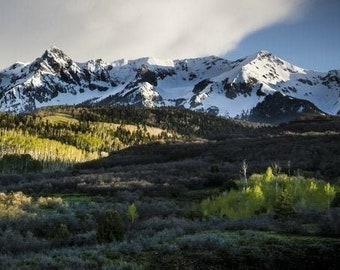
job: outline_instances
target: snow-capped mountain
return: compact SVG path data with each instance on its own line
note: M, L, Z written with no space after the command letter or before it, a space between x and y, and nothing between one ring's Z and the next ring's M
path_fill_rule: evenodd
M51 47L40 57L30 63L16 63L0 72L0 110L19 113L31 111L42 106L83 103L104 105L123 105L128 104L151 107L158 106L180 106L199 111L204 111L218 115L233 117L255 118L260 119L260 111L264 117L271 112L262 110L271 99L266 97L278 93L275 97L275 108L280 110L283 114L291 109L287 108L288 104L295 104L294 110L296 114L308 112L334 114L340 114L340 70L334 70L324 73L299 68L265 51L261 51L255 54L236 61L230 61L214 56L201 58L177 60L162 60L154 58L142 58L134 60L120 60L109 63L100 60L91 60L85 63L77 63L56 47ZM282 97L291 100L281 108L278 100ZM311 104L317 106L312 108Z

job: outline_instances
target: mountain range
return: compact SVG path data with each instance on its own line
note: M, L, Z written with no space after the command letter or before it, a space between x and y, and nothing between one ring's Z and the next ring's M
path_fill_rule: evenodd
M105 105L130 105L151 107L166 106L178 106L197 111L202 111L221 116L246 119L253 121L277 123L288 121L302 114L321 114L340 115L340 70L332 70L328 72L320 72L303 69L281 59L269 52L262 51L235 61L231 61L215 56L177 60L164 60L153 58L142 58L134 60L119 60L107 63L100 59L80 63L73 60L61 50L55 47L51 47L31 63L22 63L18 62L0 71L0 110L18 113L31 112L41 107L53 105L78 104Z

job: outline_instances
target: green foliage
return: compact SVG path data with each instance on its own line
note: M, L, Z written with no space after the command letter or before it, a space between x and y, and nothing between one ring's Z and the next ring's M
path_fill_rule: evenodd
M336 193L335 191L335 187L330 185L330 183L328 183L324 186L324 190L327 198L327 208L329 209L331 201L334 199Z
M201 203L201 207L203 211L203 215L207 217L212 216L218 216L222 217L225 216L231 218L236 218L247 217L251 215L256 211L262 207L264 200L263 194L260 186L256 185L252 187L248 187L245 191L238 191L233 189L228 192L225 192L218 196L214 198L203 200Z
M336 193L333 200L332 201L330 207L340 207L340 192L336 192Z
M5 154L0 161L0 171L7 174L12 173L23 173L34 172L38 172L42 171L43 167L42 162L35 160L28 154Z
M268 211L273 211L276 218L281 219L288 219L294 216L295 212L294 208L298 208L307 209L311 208L316 209L329 209L332 201L335 196L335 187L330 184L323 181L317 181L313 179L307 179L300 177L290 176L283 174L274 175L271 168L268 168L264 175L256 174L252 175L249 179L249 187L240 191L232 189L224 192L216 197L208 198L202 201L200 206L203 216L207 217L212 216L226 216L230 218L237 218L248 217L258 213L262 213Z
M220 192L231 191L232 189L234 190L238 190L239 188L239 187L236 182L232 180L230 180L226 181L222 186L220 186L219 190Z
M303 268L305 262L312 259L316 266L321 260L324 265L335 269L337 240L339 235L339 208L332 208L325 212L306 209L303 213L299 210L299 219L282 223L271 219L272 215L266 215L266 192L263 175L252 175L249 179L250 186L245 190L231 190L232 198L222 198L235 206L234 211L217 207L216 196L208 201L206 218L213 215L237 217L241 214L246 218L238 220L223 218L204 219L198 205L192 202L216 193L219 188L198 187L198 177L193 178L193 189L188 188L178 197L165 197L173 186L177 188L184 188L185 177L179 176L181 172L194 171L193 168L202 167L202 172L206 173L208 167L203 164L175 162L142 166L117 167L115 171L103 171L94 173L80 172L75 175L63 173L45 174L38 179L32 175L26 180L24 175L18 185L4 186L1 177L0 182L3 188L8 190L13 187L25 189L25 193L8 192L0 195L6 202L0 212L0 269L122 269L145 269L167 269L192 267L223 269L233 267L237 269L273 269L278 262L289 262L291 267L298 263ZM133 204L144 218L132 226L126 226L127 232L123 234L123 241L116 241L111 232L116 232L117 224L106 212L126 213L129 220L128 208L134 212ZM324 186L316 180L305 185L310 190L324 192ZM289 182L289 178L279 174L278 188L284 188L282 182ZM275 198L275 180L267 186L272 188ZM247 218L253 212L259 213L257 217ZM166 174L165 169L171 172L171 182ZM67 185L65 190L59 190L60 185ZM68 203L59 202L58 196ZM322 239L321 234L327 234L327 238ZM70 182L79 184L72 187ZM105 229L104 223L110 223ZM281 232L290 232L288 236ZM275 201L279 200L281 191ZM102 239L96 239L101 235Z
M114 240L122 241L124 234L125 229L123 221L119 213L115 211L107 211L100 219L97 225L97 229L96 233L97 241L101 243L110 242Z
M38 160L43 163L43 167L45 171L52 171L62 169L61 164L64 163L63 168L77 163L97 159L106 155L110 152L116 151L134 145L143 144L159 140L172 140L181 137L173 127L177 122L173 120L171 126L160 125L158 122L152 123L145 118L142 122L139 118L149 113L142 108L124 107L113 108L109 107L76 107L65 106L65 107L44 108L32 115L14 115L7 113L0 113L0 157L8 154L13 155L19 155L28 154L32 156L34 160ZM32 161L30 171L39 171L41 168L37 162ZM6 165L4 168L5 172L9 171L10 167ZM160 109L156 114L163 114ZM57 166L50 166L51 162ZM154 118L152 113L149 117Z
M128 216L131 222L134 223L136 219L137 220L139 216L139 215L137 211L137 208L135 204L133 202L132 204L128 206Z
M0 141L1 145L0 150L0 156L3 156L0 165L3 172L25 172L40 171L42 164L44 171L54 171L69 166L74 163L78 162L82 162L95 159L101 156L96 152L90 152L76 148L75 146L70 145L54 140L42 138L15 130L0 130Z
M284 135L262 137L245 131L235 122L176 109L157 109L69 107L61 108L43 109L34 115L0 116L0 158L7 154L28 154L43 164L45 170L60 170L58 163L70 166L75 163L105 156L108 152L128 148L112 154L92 167L83 164L83 169L34 174L0 175L1 192L0 197L0 269L172 269L176 268L219 269L272 269L279 265L284 265L288 268L302 268L309 263L313 269L336 269L340 214L338 192L339 188L319 180L298 176L280 174L279 170L269 168L266 174L250 174L254 170L266 170L263 164L275 157L282 165L290 158L294 167L291 172L300 167L312 177L316 175L310 164L320 171L320 179L328 179L326 172L331 171L336 184L338 176L338 135L326 134L317 137ZM174 142L165 141L183 137L228 138L222 141ZM238 181L230 181L240 174L241 153L249 162L246 186L243 177ZM285 220L293 216L292 209L297 212L298 218L293 220ZM134 226L124 226L125 215L128 222L135 222ZM125 214L114 219L108 212ZM155 140L163 141L145 145L139 145ZM273 219L275 214L284 224ZM143 218L137 222L138 214ZM306 158L313 155L313 161ZM124 238L119 242L113 240Z
M203 113L199 113L184 109L174 107L152 108L143 108L132 106L117 106L113 107L109 106L72 106L60 106L41 109L38 115L45 117L52 114L64 115L69 115L71 119L77 119L82 123L112 123L124 125L135 125L143 127L139 130L144 131L144 127L158 127L166 133L159 134L161 139L167 139L175 134L179 134L180 136L191 137L215 138L224 137L230 132L241 132L247 130L256 131L250 125L232 120ZM133 137L139 137L138 133L134 133Z
M216 165L211 165L209 170L211 173L215 173L219 172L219 166L215 164Z
M274 176L273 172L271 167L268 167L264 176L264 180L267 182L269 182L273 180Z
M282 220L286 220L291 218L295 216L296 214L293 207L293 199L290 193L289 193L286 189L282 191L273 207L274 217L275 219Z
M62 223L61 223L57 229L54 236L55 238L60 240L64 240L68 239L71 235L71 234L66 224Z

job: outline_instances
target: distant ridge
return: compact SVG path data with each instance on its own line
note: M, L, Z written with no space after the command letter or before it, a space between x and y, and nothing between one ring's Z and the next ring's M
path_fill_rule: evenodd
M222 116L268 122L275 122L288 121L304 114L328 114L333 115L340 114L340 70L333 70L325 73L303 69L285 61L266 51L260 51L252 55L235 61L231 61L214 56L179 60L165 60L153 58L142 58L134 60L120 60L108 63L100 59L88 61L84 63L76 62L57 47L51 47L31 63L16 63L0 72L0 110L18 113L29 112L41 107L52 105L65 105L69 104L130 105L150 107L171 106L177 106ZM276 96L275 109L267 103L273 98L265 98L279 92ZM276 117L280 111L280 118Z

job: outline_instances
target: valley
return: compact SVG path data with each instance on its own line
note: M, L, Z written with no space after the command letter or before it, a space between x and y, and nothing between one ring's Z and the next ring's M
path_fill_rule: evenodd
M264 0L258 1L194 0L149 0L145 1L87 0L33 0L0 1L0 270L313 270L339 270L340 263L340 0Z

